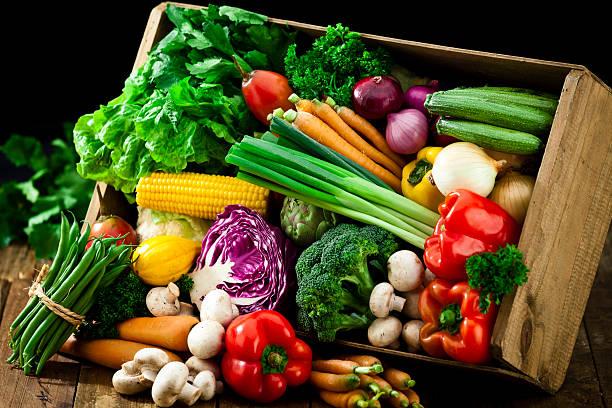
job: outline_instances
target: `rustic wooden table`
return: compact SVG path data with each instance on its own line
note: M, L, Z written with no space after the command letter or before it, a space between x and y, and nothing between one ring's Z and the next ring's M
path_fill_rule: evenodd
M556 395L552 396L503 380L447 369L420 367L408 363L404 365L417 381L416 389L422 397L425 407L458 406L481 407L612 407L612 343L610 339L612 322L612 232L609 232L603 255L580 330L564 385ZM27 294L25 290L32 278L35 262L32 252L25 246L12 246L0 251L0 342L0 407L148 407L155 406L148 395L126 398L115 393L110 382L112 370L82 363L58 355L50 361L41 377L29 377L4 362L9 354L7 342L7 328L26 302ZM304 388L299 392L293 392L272 406L276 407L322 407L326 406ZM198 407L254 407L246 401L229 392L217 401L197 404Z

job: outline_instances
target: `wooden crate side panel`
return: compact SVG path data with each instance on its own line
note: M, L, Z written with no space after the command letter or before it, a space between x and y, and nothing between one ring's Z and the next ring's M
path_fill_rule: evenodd
M609 121L612 116L612 95L586 71L573 70L566 79L559 106L540 169L519 245L531 270L528 283L517 290L515 295L504 300L493 335L494 352L499 359L540 382L545 389L553 392L559 389L564 379L601 253L612 214L612 148Z

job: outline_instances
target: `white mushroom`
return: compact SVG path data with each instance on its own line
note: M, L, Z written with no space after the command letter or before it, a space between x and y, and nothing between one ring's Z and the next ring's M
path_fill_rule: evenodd
M211 320L219 322L223 327L227 327L233 319L233 312L231 298L228 293L220 289L214 289L205 296L200 307L200 321Z
M390 256L387 262L388 278L389 283L397 290L401 292L407 292L415 289L421 285L424 277L424 268L422 263L418 256L413 252L408 250L402 250L396 252Z
M402 331L402 338L407 345L407 350L414 353L421 350L420 339L420 330L424 323L420 320L412 320L404 324Z
M155 348L144 348L135 353L134 359L123 364L121 370L117 371L113 376L113 385L116 391L122 394L132 394L140 392L150 387L155 379L158 372L163 366L169 362L168 355L162 350Z
M161 407L170 407L178 400L189 406L193 405L201 397L201 389L187 382L189 371L187 366L181 362L174 361L167 364L159 371L152 388L152 397L155 403Z
M220 369L218 365L214 360L210 359L207 360L199 358L195 356L191 356L185 363L189 370L189 377L192 382L197 374L203 371L211 371L216 378L220 378L221 374Z
M400 342L399 338L394 341L394 342L387 346L387 348L394 350L399 350L401 346L401 342Z
M378 347L386 347L390 345L400 337L402 326L400 320L392 316L388 316L383 318L378 318L368 327L368 339L371 344Z
M135 375L129 375L122 369L115 372L112 378L112 383L114 388L118 393L128 395L133 395L148 389L151 385L141 374Z
M178 299L180 292L178 286L172 282L166 287L156 287L151 289L146 296L146 306L153 316L169 316L178 315L181 309L179 300Z
M194 315L194 308L192 304L184 302L179 302L180 304L180 308L179 315L183 315L192 316Z
M225 331L223 327L219 322L212 320L205 320L195 325L189 333L187 340L189 351L195 356L202 359L207 359L216 356L221 351L223 343L223 339Z
M216 393L217 382L214 374L210 371L203 371L198 373L193 381L193 385L201 390L201 394L200 399L207 401L213 398L217 392Z
M423 287L419 287L411 292L400 293L405 299L406 301L403 308L401 312L403 316L408 317L412 319L421 319L421 315L418 307L420 295L423 290Z
M376 285L371 292L369 303L370 309L374 316L381 318L388 316L391 311L402 311L405 302L406 302L404 298L395 295L393 286L385 281Z
M238 307L234 304L232 302L232 319L233 319L237 318L240 314Z
M427 286L429 283L435 279L436 279L436 275L427 268L426 268L424 273L423 286Z

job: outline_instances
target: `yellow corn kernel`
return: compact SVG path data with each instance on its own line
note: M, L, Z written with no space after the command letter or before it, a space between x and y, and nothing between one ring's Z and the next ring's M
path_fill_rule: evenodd
M182 214L212 220L228 205L239 204L258 212L265 217L267 211L269 190L230 176L211 175L194 173L178 173L174 174L157 172L140 179L136 188L136 201L139 206L156 210Z

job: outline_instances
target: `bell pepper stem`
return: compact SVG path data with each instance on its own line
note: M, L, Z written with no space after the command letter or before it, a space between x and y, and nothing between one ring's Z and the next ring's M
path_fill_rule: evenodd
M458 304L451 304L444 307L440 313L439 318L439 324L441 330L447 330L449 333L454 334L459 330L459 325L463 318L461 315L460 308Z
M275 352L271 352L268 356L267 360L269 365L274 368L279 367L282 363L283 358L280 354Z
M261 357L261 361L263 369L263 374L283 373L288 361L288 357L286 351L282 347L274 345L268 345L264 350Z

